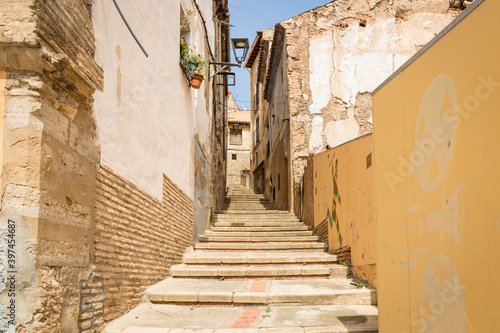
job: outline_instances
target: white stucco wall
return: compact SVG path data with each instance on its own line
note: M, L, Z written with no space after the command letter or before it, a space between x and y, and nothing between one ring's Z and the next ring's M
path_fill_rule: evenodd
M96 92L94 107L102 156L101 163L108 166L152 195L158 198L162 198L163 172L192 198L194 197L194 135L198 136L202 147L208 158L211 126L211 103L207 103L203 84L199 91L188 86L179 65L180 6L195 13L196 9L191 0L172 0L118 1L123 13L137 37L150 55L147 59L127 29L112 2L107 0L96 0L93 6L93 19L97 45L96 60L104 70L104 90ZM191 42L205 58L209 57L205 49L205 34L200 17L196 14L190 18ZM212 17L208 10L212 5L212 0L198 0L199 6L208 12L204 15L213 39L214 32Z

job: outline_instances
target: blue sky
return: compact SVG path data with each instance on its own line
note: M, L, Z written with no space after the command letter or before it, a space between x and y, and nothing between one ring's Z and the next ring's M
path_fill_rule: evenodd
M229 0L230 20L231 24L236 26L231 28L231 37L247 37L251 46L258 30L263 30L271 28L277 23L297 15L303 12L325 4L331 2L331 0ZM249 110L251 106L250 85L250 76L248 70L234 67L232 69L236 74L236 86L228 88L237 98L237 102L241 109L243 104Z

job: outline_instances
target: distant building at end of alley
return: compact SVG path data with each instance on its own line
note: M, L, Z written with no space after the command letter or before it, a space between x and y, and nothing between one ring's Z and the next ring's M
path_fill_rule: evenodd
M227 174L227 180L228 184L235 184L242 185L248 188L250 187L250 161L252 145L251 116L252 111L244 109L241 111L231 93L229 93L228 100L228 108L227 112L228 116L228 127L227 131L229 136L228 145L228 154L227 163L228 167Z

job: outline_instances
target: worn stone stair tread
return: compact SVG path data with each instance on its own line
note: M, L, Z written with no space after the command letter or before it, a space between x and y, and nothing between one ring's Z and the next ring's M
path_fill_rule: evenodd
M169 278L146 290L145 296L151 303L171 303L194 304L198 303L247 304L283 304L328 305L336 304L347 305L374 305L376 301L376 290L365 288L359 289L350 284L351 279L317 279L295 280L261 280L266 282L266 290L251 291L255 280L228 280L222 281L211 279L187 279Z
M312 230L308 226L300 225L299 226L287 227L212 227L211 230L213 232L262 232L295 231L305 231Z
M261 242L317 242L320 238L317 236L280 236L257 236L243 237L221 236L200 236L199 239L202 242Z
M250 213L254 215L259 214L275 214L288 215L291 213L287 211L271 210L255 210ZM243 215L244 214L248 214L248 212L246 211L234 211L228 210L230 211L222 210L216 210L215 213L218 214L239 214Z
M281 221L300 222L299 218L284 215L264 216L266 215L259 216L259 215L247 217L236 215L233 215L229 216L219 217L215 216L214 221L269 221Z
M256 243L225 242L221 242L219 243L197 243L193 246L196 250L201 249L234 250L286 250L309 249L321 249L325 250L327 247L327 245L323 243L311 242L278 242Z
M217 277L240 278L265 277L276 277L283 278L287 277L314 276L320 276L324 277L328 276L334 278L345 278L348 273L348 268L341 265L332 264L324 265L303 265L299 264L286 266L284 265L259 265L255 264L247 267L243 266L214 266L192 265L181 264L172 267L170 271L172 277L184 278L193 277Z
M304 224L297 222L217 222L213 225L216 227L300 227L304 226Z
M216 237L277 237L300 236L313 236L313 231L309 230L301 231L245 231L215 231L209 230L205 232L205 236Z
M196 307L191 310L185 306L158 304L142 304L123 317L111 323L104 329L103 333L177 333L193 331L200 333L277 333L281 332L294 333L307 333L332 332L345 333L349 332L368 333L378 332L377 307L357 305L350 306L338 305L306 306L273 305L268 312L264 306L250 308L241 306L224 307ZM251 323L250 328L231 328L249 311L254 311L255 321Z
M184 258L184 263L189 264L262 264L295 263L301 264L318 263L334 263L338 262L338 257L324 252L276 252L265 253L245 252L220 252L216 253L212 252L194 251L193 252L186 254Z

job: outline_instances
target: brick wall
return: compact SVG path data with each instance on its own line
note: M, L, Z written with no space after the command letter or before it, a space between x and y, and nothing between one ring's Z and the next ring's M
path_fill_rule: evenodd
M165 175L164 177L163 200L159 201L146 194L134 185L106 167L100 167L97 171L95 245L95 256L96 274L102 277L104 289L104 308L105 320L109 321L126 313L139 303L146 288L166 278L172 265L180 263L186 248L192 245L193 229L193 201Z
M328 234L328 220L325 220L315 228L314 229L314 234L320 236L320 241L328 244L329 243Z

